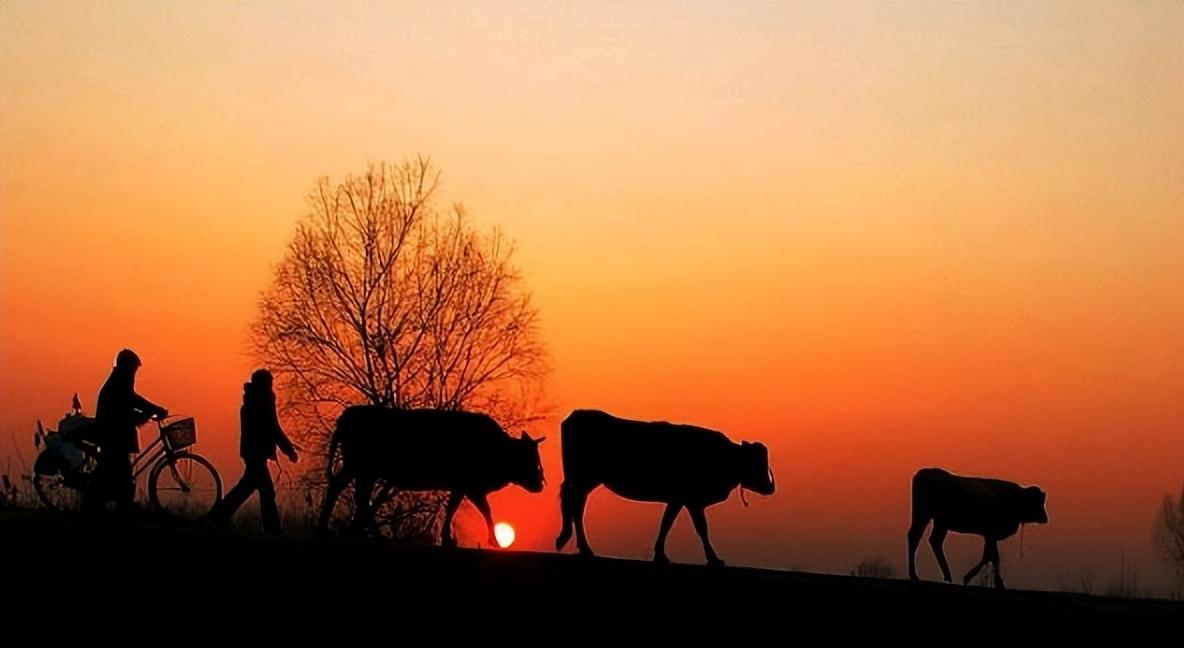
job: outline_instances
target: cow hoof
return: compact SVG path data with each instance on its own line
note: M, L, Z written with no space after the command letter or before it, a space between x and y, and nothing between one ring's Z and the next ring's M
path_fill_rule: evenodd
M456 541L454 538L445 536L441 540L441 546L444 548L456 548Z
M582 558L592 558L596 556L590 548L583 548L579 550L578 555Z
M653 559L653 563L659 565L669 565L671 561L665 554L656 554Z
M706 561L708 566L714 568L721 568L725 566L725 562L718 558L710 558Z

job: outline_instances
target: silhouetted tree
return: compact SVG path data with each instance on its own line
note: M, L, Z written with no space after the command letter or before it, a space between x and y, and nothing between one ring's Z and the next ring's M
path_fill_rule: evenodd
M1156 521L1153 535L1155 544L1161 556L1175 568L1179 578L1184 579L1184 491L1183 489L1180 498L1173 502L1171 496L1165 496L1161 509Z
M276 375L285 415L296 423L291 429L305 450L324 455L336 416L346 405L364 403L403 408L467 409L488 413L509 429L536 417L547 356L538 334L538 315L511 260L514 250L497 229L480 232L469 223L462 205L438 206L439 174L425 158L396 164L372 164L363 174L346 176L339 184L321 177L307 197L308 207L268 288L262 294L252 334L258 359ZM400 537L425 538L434 534L442 504L442 496L402 493L383 486L375 496L374 508ZM313 487L322 485L323 468L308 472Z

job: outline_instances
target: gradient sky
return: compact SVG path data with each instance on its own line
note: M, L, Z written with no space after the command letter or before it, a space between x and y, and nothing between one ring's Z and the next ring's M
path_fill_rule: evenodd
M770 445L780 491L743 509L735 496L709 514L717 550L734 564L846 572L864 557L883 556L903 567L909 476L924 465L1039 484L1049 492L1050 524L1004 546L1010 584L1056 588L1091 566L1104 582L1124 559L1152 582L1161 568L1150 555L1150 531L1159 500L1184 482L1184 6L1179 3L516 4L2 4L0 13L0 465L30 461L34 420L57 421L76 390L90 408L117 349L130 345L144 357L140 391L198 420L201 444L228 480L237 478L237 405L252 364L245 329L316 177L362 171L367 162L427 154L443 169L445 198L464 202L480 223L501 225L518 243L517 259L537 300L555 367L548 384L557 416L540 427L550 486L536 499L512 489L494 497L494 515L516 524L520 547L547 548L558 529L558 421L573 407L599 407L622 416L696 423ZM648 558L661 509L597 492L587 520L594 548L610 554ZM672 534L672 558L699 562L702 555L685 516ZM953 540L954 571L968 569L980 548L976 540ZM466 507L458 519L462 541L479 539L477 513ZM931 554L922 549L923 576L938 575Z

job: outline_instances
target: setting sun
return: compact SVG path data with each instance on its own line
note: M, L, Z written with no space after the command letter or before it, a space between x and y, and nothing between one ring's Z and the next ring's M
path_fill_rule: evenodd
M512 545L515 540L515 532L512 526L505 522L500 522L495 525L494 530L495 538L500 548L507 548Z

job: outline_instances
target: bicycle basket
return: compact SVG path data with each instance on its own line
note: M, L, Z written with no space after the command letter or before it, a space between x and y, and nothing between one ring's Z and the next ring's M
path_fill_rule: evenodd
M195 422L193 418L184 418L163 426L162 431L165 439L171 449L179 449L191 446L196 443L196 435Z

